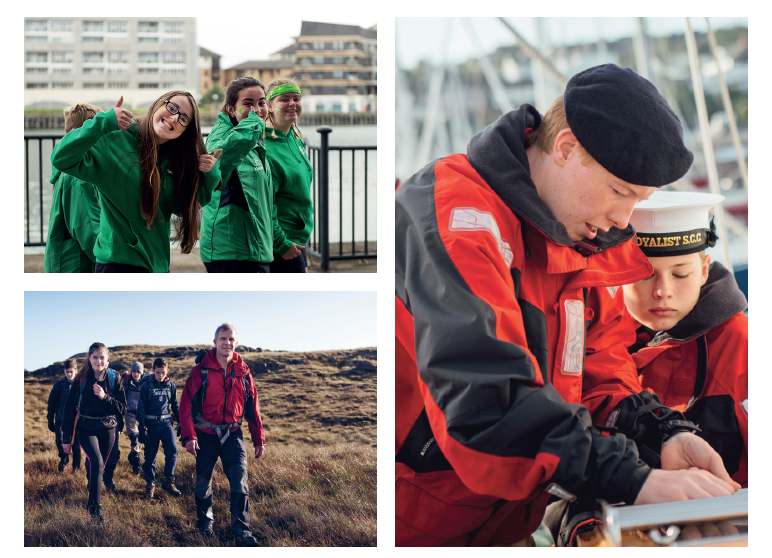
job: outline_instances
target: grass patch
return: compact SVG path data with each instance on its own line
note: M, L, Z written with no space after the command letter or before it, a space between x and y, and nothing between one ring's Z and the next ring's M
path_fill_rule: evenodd
M375 546L377 541L376 390L374 373L356 381L342 381L337 374L363 358L361 351L328 351L317 353L248 353L242 355L252 369L259 392L267 443L266 454L258 460L248 456L248 479L252 533L261 545L269 546ZM214 538L208 541L200 537L195 527L195 459L180 446L174 481L183 494L177 499L160 489L161 479L157 479L155 499L144 500L144 478L132 474L126 459L130 449L128 437L120 436L121 458L114 477L116 493L101 492L106 525L94 524L84 507L88 498L84 468L74 473L69 464L62 474L56 469L59 461L53 435L46 427L46 402L53 383L59 379L32 374L25 379L24 481L24 546L127 546L131 547L172 546L234 546L230 530L229 483L218 461L213 479ZM111 360L146 361L138 354L159 354L161 349L135 346L111 350ZM180 393L193 358L175 359L171 375ZM284 362L284 368L259 374L254 373L259 362ZM156 473L162 477L164 456L160 447L156 462ZM242 428L249 453L251 446L247 427ZM304 364L285 364L302 357ZM289 381L283 383L270 380L280 377ZM375 363L375 350L371 350L370 360Z

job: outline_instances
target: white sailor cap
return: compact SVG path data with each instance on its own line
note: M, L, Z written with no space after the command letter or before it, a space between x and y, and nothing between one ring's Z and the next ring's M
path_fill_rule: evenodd
M647 256L652 257L676 256L699 252L715 245L717 237L713 220L708 211L723 201L724 196L713 194L690 192L656 191L650 198L637 204L629 221L637 232L636 240L638 245Z

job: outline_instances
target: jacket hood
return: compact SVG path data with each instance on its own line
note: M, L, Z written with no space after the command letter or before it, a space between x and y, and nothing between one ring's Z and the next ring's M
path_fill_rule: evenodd
M213 348L205 355L200 365L202 368L216 369L220 368L216 358L216 348ZM247 372L248 368L238 353L234 352L233 356L234 370L239 374Z
M718 262L711 262L708 279L701 289L699 298L693 310L684 318L668 331L660 332L647 344L650 346L656 346L670 339L680 342L689 341L698 337L748 308L747 300L735 281L733 274Z
M524 104L517 109L502 116L472 138L468 145L467 151L469 162L512 212L528 221L554 242L577 249L589 243L596 248L606 249L617 245L633 237L635 229L630 225L624 230L612 228L608 233L598 232L595 239L576 242L570 238L564 225L557 220L543 200L539 197L532 179L524 142L527 129L535 130L541 123L542 117L532 105Z

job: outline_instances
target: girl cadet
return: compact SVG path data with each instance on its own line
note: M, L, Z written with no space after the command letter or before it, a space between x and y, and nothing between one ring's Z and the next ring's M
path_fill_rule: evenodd
M722 201L722 195L674 192L657 192L635 208L630 222L638 232L638 243L654 268L654 273L647 279L623 287L625 304L638 325L636 342L630 349L639 372L642 386L658 395L664 405L683 412L686 419L700 426L700 435L722 456L726 470L736 481L747 488L748 406L748 317L743 313L747 306L747 300L737 285L732 274L718 262L711 262L704 249L714 246L717 239L713 223L708 216L708 209Z
M267 153L274 179L278 186L274 202L274 209L279 230L274 237L274 257L270 267L271 273L305 272L307 265L306 246L313 228L313 208L310 189L313 176L312 167L306 155L302 134L296 124L302 112L301 91L292 78L281 78L271 82L268 87L268 115L266 131Z
M88 509L91 516L99 522L104 522L100 500L105 462L110 454L113 444L117 442L116 431L119 422L118 416L126 413L126 401L121 382L114 380L116 373L108 368L109 356L107 347L101 343L93 343L89 348L87 360L83 363L74 379L66 402L62 434L64 440L63 449L68 455L71 451L71 441L76 430L83 452L86 456L86 466L89 480L88 487Z
M220 172L216 164L218 152L211 156L206 153L200 127L198 108L192 95L184 91L170 91L151 103L147 115L135 121L131 112L121 107L123 96L110 111L98 114L80 128L67 134L52 152L52 164L56 169L91 183L99 190L101 203L100 232L95 245L96 272L168 272L170 260L169 240L172 214L178 215L173 240L179 241L182 254L189 253L198 239L201 207L210 201L213 190L220 180Z
M210 152L223 149L219 164L224 187L213 194L211 201L203 210L200 249L201 258L208 272L238 272L269 273L269 263L273 260L273 239L278 225L273 222L273 200L275 193L263 139L267 109L265 87L253 77L243 77L231 82L226 88L224 105L216 123L207 139L207 147Z
M50 180L54 185L49 222L48 237L45 248L44 269L45 273L93 273L95 265L93 250L99 230L100 207L96 188L92 185L54 169ZM85 103L78 103L64 110L65 132L81 127L83 123L102 111L99 107Z

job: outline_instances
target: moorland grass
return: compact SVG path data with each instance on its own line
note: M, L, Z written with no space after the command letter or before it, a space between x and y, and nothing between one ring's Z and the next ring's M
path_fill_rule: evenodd
M281 360L305 356L304 364L256 376L267 439L266 454L255 461L247 427L242 427L248 451L248 477L252 533L262 546L376 546L377 493L376 489L375 400L375 375L362 377L346 363L346 351L313 353L288 353L275 357ZM160 489L165 456L160 448L156 461L156 496L151 500L144 499L144 478L132 474L126 459L130 444L124 433L120 438L121 459L115 473L116 492L101 492L105 525L94 523L85 508L87 493L84 469L73 472L70 463L62 474L56 469L59 461L52 433L47 430L45 415L48 394L56 378L25 378L24 487L24 546L234 546L234 539L230 531L229 484L218 461L213 480L214 538L205 541L195 529L195 459L180 446L174 480L183 495L176 498ZM186 374L184 363L171 373L180 393ZM257 364L243 355L254 371Z

